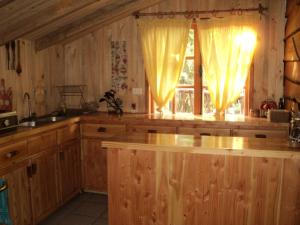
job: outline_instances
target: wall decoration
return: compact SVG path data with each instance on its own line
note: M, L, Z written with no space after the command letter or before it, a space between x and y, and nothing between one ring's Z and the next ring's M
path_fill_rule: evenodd
M128 69L128 63L127 46L127 42L125 41L111 41L111 47L112 67L112 89L116 91L118 93L125 93L128 87L127 81L128 75L127 73Z
M6 80L2 79L0 81L0 113L3 112L7 112L12 111L12 99L13 97L12 92L12 88L10 87L6 89L5 85L5 81Z

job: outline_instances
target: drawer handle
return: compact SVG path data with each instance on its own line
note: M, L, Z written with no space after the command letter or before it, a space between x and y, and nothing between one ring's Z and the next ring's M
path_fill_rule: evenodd
M65 158L64 153L63 151L62 151L59 152L59 157L62 162Z
M31 165L32 169L32 175L35 175L37 172L37 163L36 165L35 163Z
M148 133L157 133L157 130L149 129L148 128Z
M268 137L264 134L255 134L255 138L266 138Z
M97 132L106 132L107 129L104 127L99 127L97 130Z
M18 154L18 151L12 151L7 153L6 154L6 158L10 159L14 157Z
M32 166L27 166L27 175L30 179L32 176Z
M0 192L2 192L6 190L7 189L7 185L5 184L1 187L0 188Z
M209 133L200 133L200 136L211 136L211 134Z

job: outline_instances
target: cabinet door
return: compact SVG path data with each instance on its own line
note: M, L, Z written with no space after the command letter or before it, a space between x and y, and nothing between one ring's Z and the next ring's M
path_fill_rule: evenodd
M80 146L80 142L79 140L75 140L61 145L60 147L59 158L59 169L61 188L61 198L63 203L67 201L80 192L81 186L81 159Z
M34 157L31 162L31 177L30 181L32 194L31 195L33 218L34 224L38 223L57 208L59 203L59 189L57 172L58 156L58 151L56 147L49 149Z
M28 160L14 165L13 168L9 168L9 172L1 177L6 181L8 189L9 211L12 221L13 225L31 225L32 223L31 204L29 184L28 172L27 168L29 164Z
M83 174L84 180L83 184L86 191L107 192L107 166L106 149L101 148L101 140L91 139L83 139Z

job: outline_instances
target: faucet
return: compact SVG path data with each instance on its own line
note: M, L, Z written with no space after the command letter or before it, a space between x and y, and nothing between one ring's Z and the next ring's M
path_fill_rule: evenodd
M28 92L25 92L24 95L24 103L27 97L28 101L27 99L28 102L28 118L30 119L32 117L31 104L30 96Z

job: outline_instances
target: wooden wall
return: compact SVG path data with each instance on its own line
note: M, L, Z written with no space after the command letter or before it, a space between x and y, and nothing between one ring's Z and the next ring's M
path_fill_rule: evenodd
M286 36L285 45L285 68L284 75L285 73L284 92L285 96L291 98L297 98L300 102L300 29L300 1L292 0L287 0L287 10L286 14L287 18L286 30L285 32ZM292 108L296 111L298 107L291 101L287 101L286 108Z
M128 51L128 89L121 94L125 104L125 111L130 111L130 107L132 103L137 103L137 112L146 112L145 102L145 74L143 66L143 62L135 17L131 16L88 35L65 46L65 78L66 84L88 84L87 97L88 100L97 100L107 90L111 88L111 52L110 45L111 41L127 41ZM219 9L238 7L257 7L260 2L269 9L266 16L261 19L259 24L259 40L254 60L255 62L254 95L253 97L254 107L259 107L261 101L267 98L273 98L277 101L283 94L283 59L284 49L283 44L285 20L285 1L279 0L235 0L231 1L223 0L222 1L216 0L205 1L199 0L166 0L166 1L154 7L145 10L146 12L165 11L173 11ZM132 95L132 88L143 88L143 95L140 96Z
M23 95L26 90L33 96L35 88L43 74L46 93L46 99L45 110L39 107L35 110L40 114L53 111L58 106L59 100L57 93L54 87L59 84L87 84L86 101L97 101L106 91L110 89L112 84L111 77L112 72L111 67L111 41L126 41L128 54L128 77L127 82L128 88L120 93L121 97L124 101L124 107L125 111L131 111L131 104L135 103L137 107L136 112L147 112L145 91L146 82L142 56L137 28L136 19L132 16L130 16L63 46L55 46L40 52L35 53L31 42L22 42L22 58L23 74L19 77L13 72L6 70L5 50L4 46L0 48L0 78L5 78L8 86L12 86L14 93L14 108L22 116L26 113L23 106ZM273 98L277 101L283 94L283 44L285 20L284 16L285 12L285 1L279 0L234 0L230 1L224 0L220 1L216 0L205 1L199 0L164 0L166 1L154 7L147 9L146 12L165 11L203 10L208 9L220 9L238 7L257 7L260 2L269 9L266 16L261 19L259 25L259 40L254 60L254 97L253 95L254 108L259 107L261 101L269 97ZM132 95L132 88L142 88L142 95ZM70 105L76 105L75 100L70 99ZM101 109L106 110L103 104Z
M12 87L13 93L13 110L16 110L19 116L23 117L28 115L27 107L27 103L24 104L23 97L25 92L29 93L32 99L32 104L33 110L39 115L53 111L56 107L58 100L58 96L55 89L53 88L56 84L60 84L64 83L64 78L63 74L64 62L63 60L64 50L62 46L56 46L40 52L36 53L32 42L21 40L21 60L22 72L19 77L14 70L7 70L6 52L5 47L0 47L0 79L4 78L6 83L6 87ZM35 91L39 83L41 83L45 90L46 97L44 106L40 107L35 107Z

